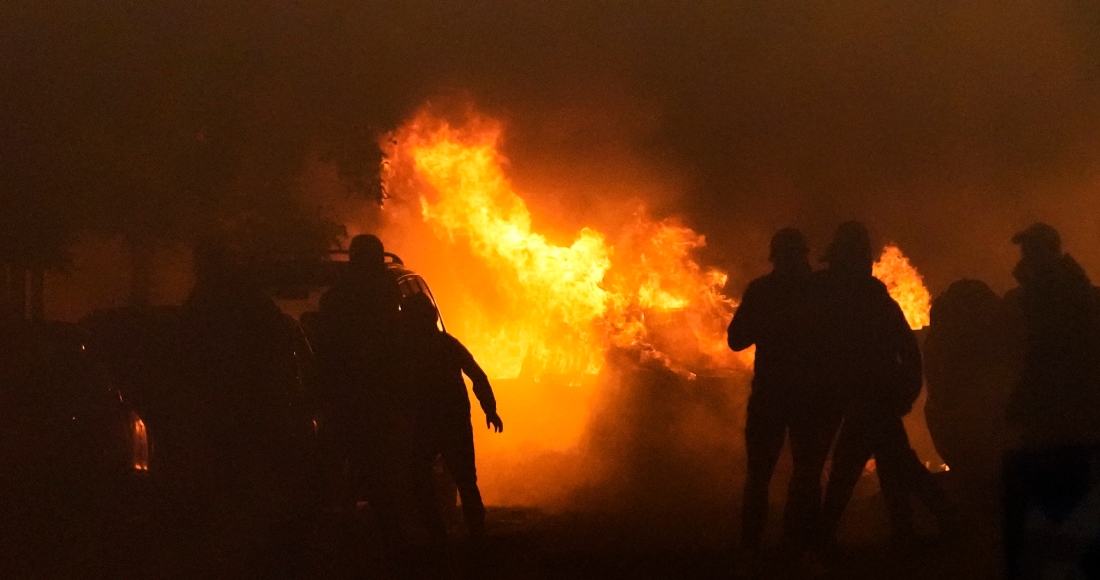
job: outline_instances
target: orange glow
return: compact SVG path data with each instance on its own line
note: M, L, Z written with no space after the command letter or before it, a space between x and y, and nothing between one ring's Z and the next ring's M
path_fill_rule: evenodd
M752 355L729 351L724 334L737 303L722 293L726 273L699 265L696 256L705 238L674 219L654 219L636 202L624 202L614 226L586 221L567 227L553 215L535 215L528 203L551 200L551 194L530 186L521 192L508 176L508 163L501 151L502 125L475 113L455 123L422 111L385 139L384 185L394 201L386 207L386 226L380 233L387 246L426 279L437 299L448 330L467 346L490 377L508 430L497 436L479 427L481 413L474 411L479 478L485 501L496 504L529 504L547 501L569 487L570 476L561 473L560 464L546 459L579 452L591 415L608 387L600 373L611 350L646 364L662 365L689 379L700 373L748 369ZM580 186L569 195L603 197L606 193Z
M132 447L131 454L134 469L138 471L147 471L149 468L149 447L146 427L142 419L132 412L130 415Z
M887 285L890 294L901 307L911 328L918 330L928 325L931 299L929 291L924 285L922 276L896 246L889 245L885 248L879 259L873 266L873 275Z
M493 378L551 375L575 376L598 373L608 347L632 348L641 358L657 360L690 377L688 368L727 367L741 361L725 347L725 328L737 303L720 293L728 277L723 272L698 266L691 254L705 245L704 237L672 220L655 221L638 209L633 222L613 246L605 233L587 226L572 234L569 244L556 243L533 226L531 212L504 172L506 162L498 148L502 130L498 123L477 116L457 127L424 111L391 136L386 173L386 189L395 195L420 200L421 217L440 242L466 247L490 276L477 282L490 312L478 312L475 304L463 304L465 311L456 331ZM656 347L651 321L678 322L690 331L690 345L671 340L668 348Z

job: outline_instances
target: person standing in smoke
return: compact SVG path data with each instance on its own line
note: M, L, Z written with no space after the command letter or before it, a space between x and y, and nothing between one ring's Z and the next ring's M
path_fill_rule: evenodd
M1014 236L1011 241L1020 246L1021 258L1012 274L1020 285L1006 294L1006 301L1021 320L1024 331L1024 358L1021 376L1010 395L1008 419L1024 446L1034 448L1100 442L1100 289L1093 286L1081 266L1068 254L1062 252L1060 236L1054 228L1044 223L1036 223Z
M436 457L440 456L458 488L465 523L473 544L479 550L484 547L485 529L485 510L477 483L470 401L462 373L471 379L473 391L484 412L487 426L499 433L503 431L503 423L496 409L496 400L486 375L468 350L454 337L437 327L437 310L428 297L422 294L413 294L407 298L402 307L404 327L403 351L406 363L405 377L411 388L416 468L416 494L429 532L437 545L442 545L446 537L446 527L434 492L432 469Z
M746 418L747 478L744 488L741 543L749 566L755 566L767 516L770 481L785 440L789 436L794 471L789 486L784 521L784 546L799 554L809 546L817 524L821 497L821 473L830 443L829 412L823 412L829 402L822 388L819 351L813 334L817 317L808 246L801 232L791 227L777 232L771 240L769 260L774 264L772 272L750 283L728 329L728 345L737 352L756 344L754 375Z
M835 545L835 534L842 514L867 461L874 456L883 496L890 514L893 539L900 548L914 541L910 496L915 495L930 508L944 532L954 527L956 517L954 505L923 466L910 446L902 419L910 410L922 387L922 365L919 347L899 305L890 296L885 285L872 275L873 256L868 231L862 223L852 221L839 225L826 254L827 268L820 273L822 340L826 379L838 395L844 421L834 448L832 465L822 510L823 534L826 545Z
M183 371L187 387L174 393L178 414L186 419L176 433L188 433L184 456L190 459L177 477L166 479L193 482L189 492L197 494L185 509L198 514L207 531L194 534L212 544L213 557L198 556L196 565L214 567L207 572L234 576L244 570L273 565L284 555L274 553L287 546L296 500L293 469L292 420L288 413L287 386L280 379L295 374L291 327L274 302L246 277L242 262L230 246L223 243L208 241L197 246L194 253L195 286L182 309L180 345L186 364Z
M355 483L361 485L377 518L383 538L393 550L399 539L396 475L400 472L400 452L394 440L393 417L398 408L397 369L398 318L401 295L395 280L387 273L383 245L377 236L365 234L353 237L349 249L349 260L347 274L321 297L318 314L320 326L318 350L321 377L324 387L320 397L327 419L326 428L335 439L349 463Z
M928 390L925 411L928 428L937 450L981 514L991 521L999 508L995 491L999 486L1001 455L1007 445L1005 411L1009 392L1018 378L1022 353L1017 345L1018 328L1009 317L1004 300L982 281L965 279L953 283L932 302L929 329L923 343L924 369Z

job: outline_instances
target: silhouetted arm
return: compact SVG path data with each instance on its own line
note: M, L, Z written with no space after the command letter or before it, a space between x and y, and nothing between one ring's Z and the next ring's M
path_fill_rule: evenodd
M921 351L915 334L909 325L899 305L891 299L890 304L890 323L898 358L899 366L898 380L899 400L902 406L903 414L907 414L920 393L923 383L923 368Z
M727 342L730 348L735 351L741 351L756 343L758 335L759 316L758 291L755 284L750 284L746 290L740 303L728 328Z
M473 385L473 391L487 417L496 413L496 402L494 394L486 374L465 346L452 337L452 342L458 355L462 371L471 381Z

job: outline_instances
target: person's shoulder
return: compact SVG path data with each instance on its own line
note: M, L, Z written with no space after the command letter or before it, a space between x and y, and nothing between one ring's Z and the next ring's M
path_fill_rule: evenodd
M461 342L461 341L446 331L440 331L440 341L448 348L458 351L467 351L466 347Z
M865 283L870 291L872 291L888 295L889 293L887 285L881 280L873 276L870 276L865 279Z
M873 276L867 276L862 283L862 289L867 295L877 299L893 300L885 283Z
M742 297L747 297L751 295L766 295L769 291L781 282L775 272L771 272L762 276L756 278L748 283Z

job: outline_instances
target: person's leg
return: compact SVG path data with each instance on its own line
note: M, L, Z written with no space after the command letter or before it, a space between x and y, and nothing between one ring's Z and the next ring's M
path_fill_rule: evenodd
M477 483L476 466L472 428L468 415L449 419L441 440L441 449L443 461L458 489L465 523L470 536L476 540L483 538L485 531L485 509Z
M876 474L880 485L880 491L889 516L892 538L895 543L903 545L913 539L916 533L913 525L912 492L911 483L906 475L906 467L903 459L897 453L881 440L880 434L875 443Z
M820 527L822 492L821 480L825 462L837 430L839 418L822 407L815 409L803 409L793 414L788 426L793 465L792 477L789 485L787 502L784 514L784 528L785 540L799 550L804 550L812 544Z
M937 519L943 532L957 524L958 512L956 505L937 483L932 475L920 461L910 444L901 418L890 416L883 419L880 426L876 457L882 457L879 473L883 488L883 495L891 514L892 525L896 534L912 534L912 512L910 496L914 496L927 506Z
M821 535L825 543L833 543L840 520L866 464L872 454L872 448L869 436L869 426L865 417L858 415L845 416L834 450L821 513Z
M755 551L760 546L767 519L770 480L783 445L786 432L786 421L779 405L754 394L750 399L747 412L745 435L747 459L747 473L743 497L741 546L748 551Z
M438 544L446 541L446 524L435 494L433 471L435 459L439 453L440 445L437 426L419 422L416 428L413 451L414 457L413 492L421 520L431 539Z
M387 549L396 554L402 542L396 494L392 486L392 474L396 466L390 464L391 458L385 447L385 440L377 416L365 420L361 436L350 451L349 458L356 483L360 485L377 523L378 531Z

